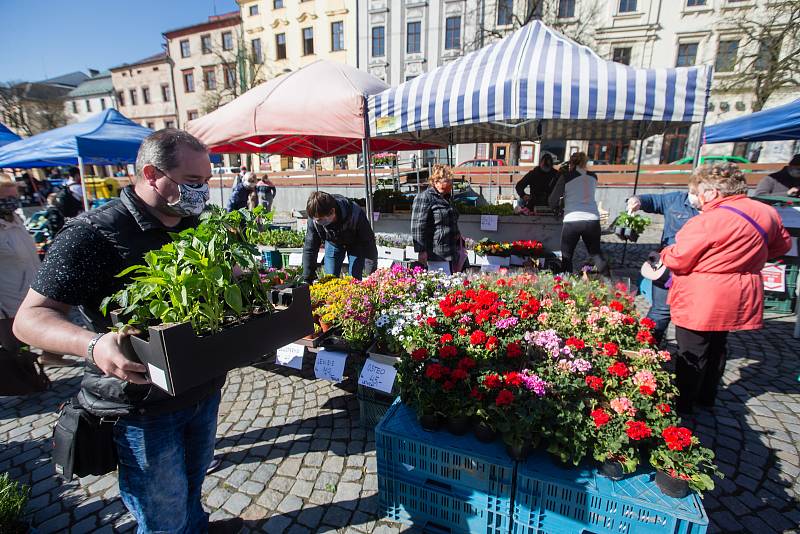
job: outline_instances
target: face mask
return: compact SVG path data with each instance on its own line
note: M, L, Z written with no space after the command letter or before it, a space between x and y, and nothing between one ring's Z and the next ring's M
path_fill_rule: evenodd
M173 203L167 203L167 205L176 215L181 217L196 216L200 215L203 211L206 203L210 197L209 188L208 184L178 184L179 188L179 199Z
M800 168L794 167L796 168L789 168L787 169L787 173L793 178L800 178Z
M334 221L334 216L331 216L327 217L315 219L314 218L314 222L319 225L325 227L333 223Z
M698 210L702 208L700 200L698 196L692 193L688 193L688 198L690 205L694 208Z
M10 196L12 197L0 198L0 211L12 212L16 210L20 207L20 203L19 198L15 196Z

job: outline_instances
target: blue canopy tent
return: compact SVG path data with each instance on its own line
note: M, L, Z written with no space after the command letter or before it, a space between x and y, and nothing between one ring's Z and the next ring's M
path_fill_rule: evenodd
M134 163L142 140L154 131L130 120L114 109L108 109L84 121L59 128L8 144L0 148L0 168L27 168L68 165L78 165L83 179L85 164L100 165L116 165ZM84 183L84 205L88 210L88 199Z
M800 140L800 98L788 104L750 114L709 126L704 130L704 143L709 144L728 142Z
M0 122L0 147L10 143L17 141L21 139L21 137L15 134L9 129L4 125Z

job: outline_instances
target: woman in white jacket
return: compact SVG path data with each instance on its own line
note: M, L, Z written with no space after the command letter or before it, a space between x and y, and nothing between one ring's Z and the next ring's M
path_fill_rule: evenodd
M588 159L584 152L575 152L570 158L568 171L560 176L549 199L550 207L557 208L562 197L564 201L564 211L561 242L562 271L573 272L573 255L579 240L582 239L594 264L597 272L608 274L608 265L603 256L600 245L601 233L599 212L595 197L597 175L586 170Z

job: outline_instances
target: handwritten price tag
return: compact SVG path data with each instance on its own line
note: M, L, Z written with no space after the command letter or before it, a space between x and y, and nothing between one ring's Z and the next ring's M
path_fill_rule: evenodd
M396 376L397 371L393 366L377 362L368 357L360 374L358 384L387 393L391 393Z
M305 347L295 343L277 349L276 362L279 365L300 370L302 367L303 359L305 352Z
M494 232L498 231L498 215L481 215L481 219L480 228L483 231L487 231Z
M317 354L314 370L316 378L335 382L341 382L347 357L346 353L321 350Z

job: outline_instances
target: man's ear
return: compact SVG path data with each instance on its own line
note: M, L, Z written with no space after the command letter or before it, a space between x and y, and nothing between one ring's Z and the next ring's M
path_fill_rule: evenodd
M155 166L150 164L147 164L142 167L142 175L146 183L151 187L155 188L155 183L160 176L158 175L160 174L158 170Z

